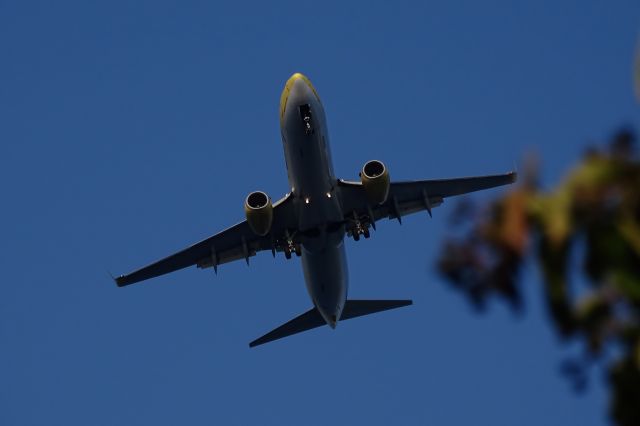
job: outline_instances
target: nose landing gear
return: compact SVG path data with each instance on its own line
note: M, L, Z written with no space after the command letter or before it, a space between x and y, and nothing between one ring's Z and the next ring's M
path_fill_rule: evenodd
M310 106L311 105L305 104L299 107L300 114L302 121L304 130L306 135L310 135L314 133L314 130L312 124L312 116Z

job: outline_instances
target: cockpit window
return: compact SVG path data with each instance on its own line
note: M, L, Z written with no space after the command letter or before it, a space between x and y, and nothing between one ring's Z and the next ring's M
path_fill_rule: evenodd
M300 117L301 117L304 130L305 130L305 134L309 135L314 133L312 118L311 109L309 104L304 104L299 106Z

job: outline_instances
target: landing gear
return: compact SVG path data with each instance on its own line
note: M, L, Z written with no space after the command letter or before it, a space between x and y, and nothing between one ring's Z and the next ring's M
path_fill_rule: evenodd
M312 133L311 121L311 117L309 116L305 116L304 119L305 133L308 135Z
M287 232L287 236L285 244L283 249L286 259L291 259L292 257L292 253L295 253L296 256L299 257L301 256L301 246L299 243L295 243L292 239Z
M310 106L311 105L305 104L299 107L300 114L302 119L303 127L306 135L311 135L314 131L312 124L312 116Z
M353 221L353 225L350 231L351 235L355 241L359 241L361 235L363 235L366 240L370 237L369 224L365 222L361 221L356 212L354 211L353 215L354 217Z

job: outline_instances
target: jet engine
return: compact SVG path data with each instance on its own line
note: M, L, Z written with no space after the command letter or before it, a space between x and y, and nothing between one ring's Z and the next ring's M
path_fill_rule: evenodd
M249 194L246 199L244 204L244 208L247 221L250 227L255 234L262 236L267 235L270 231L273 219L273 206L270 198L266 193L259 191L254 191Z
M366 162L360 174L361 181L368 199L371 203L378 204L384 203L386 200L389 192L390 184L390 179L389 174L385 166L382 162L375 160Z

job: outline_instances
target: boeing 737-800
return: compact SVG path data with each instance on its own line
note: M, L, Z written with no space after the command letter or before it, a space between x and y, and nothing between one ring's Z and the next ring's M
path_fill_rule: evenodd
M412 300L349 300L347 265L344 240L346 236L358 241L361 236L369 239L371 227L375 230L377 221L385 218L401 220L403 216L425 210L431 215L431 209L441 204L445 198L511 183L516 180L515 172L487 176L432 180L392 182L382 161L372 160L363 165L359 181L348 181L336 178L333 169L325 113L317 92L307 77L297 72L286 83L280 99L280 126L290 188L290 192L274 204L266 193L259 191L249 193L244 204L245 220L190 247L131 273L116 278L117 286L124 286L194 265L200 268L213 268L216 272L219 265L237 260L247 260L261 250L270 250L274 256L281 251L288 260L294 254L300 257L307 288L313 307L301 315L250 343L251 347L324 325L334 328L339 321L412 304Z

